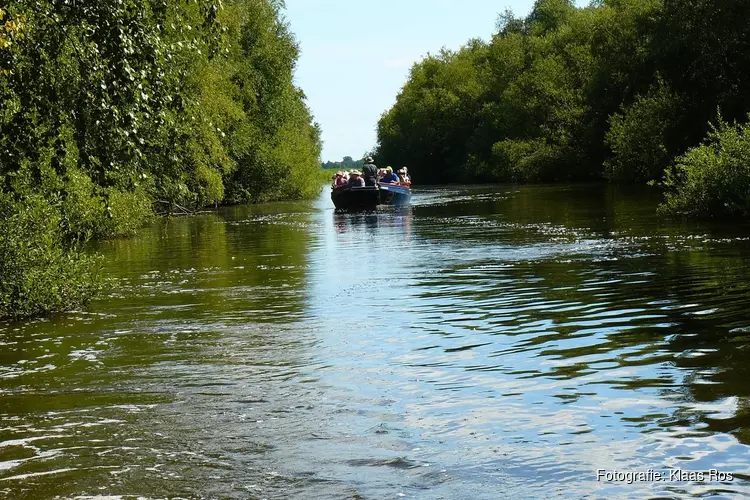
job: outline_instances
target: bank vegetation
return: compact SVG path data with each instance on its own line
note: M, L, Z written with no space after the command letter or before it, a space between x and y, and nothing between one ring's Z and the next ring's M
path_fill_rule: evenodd
M78 307L90 299L99 286L100 259L81 250L89 239L130 235L156 213L191 212L221 203L257 202L310 197L319 190L320 131L306 105L304 93L293 84L293 73L300 49L283 15L283 4L275 0L205 0L185 2L158 0L78 1L58 0L15 0L0 9L0 317L31 316Z
M378 163L407 166L420 183L547 182L605 179L615 182L661 184L667 191L664 213L699 216L750 216L750 140L747 125L750 108L750 4L744 0L593 0L588 7L576 8L573 0L537 0L528 17L517 17L509 10L498 17L497 30L488 41L472 39L457 51L442 50L414 64L394 106L383 114L378 124Z

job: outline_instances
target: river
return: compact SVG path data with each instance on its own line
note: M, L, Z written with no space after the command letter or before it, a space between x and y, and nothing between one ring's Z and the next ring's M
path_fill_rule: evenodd
M0 324L0 495L9 498L347 498L627 498L651 496L723 497L750 493L750 227L670 221L655 215L659 194L651 190L595 185L422 188L416 191L411 208L366 214L335 214L327 190L315 201L226 208L214 214L158 221L134 238L100 243L112 287L85 310L50 319ZM624 482L597 480L597 470L630 472L717 471L734 477Z

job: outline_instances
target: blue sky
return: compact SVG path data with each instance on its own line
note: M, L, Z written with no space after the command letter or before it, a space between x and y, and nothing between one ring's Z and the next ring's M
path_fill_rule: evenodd
M534 0L286 0L286 17L301 46L301 54L296 73L296 82L306 94L310 108L323 130L323 161L337 161L347 154L357 159L376 142L375 125L381 114L395 103L395 97L405 82L411 65L429 52L435 53L442 47L456 49L472 38L489 39L493 32L497 15L508 7L517 15L526 15L531 9Z

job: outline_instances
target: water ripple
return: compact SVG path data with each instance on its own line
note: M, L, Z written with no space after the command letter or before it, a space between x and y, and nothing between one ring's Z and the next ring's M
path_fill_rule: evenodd
M318 202L229 208L213 215L162 222L133 239L101 243L111 272L120 284L88 310L46 320L0 325L0 493L8 497L121 498L133 497L294 498L549 498L609 498L750 495L750 394L746 353L750 347L748 242L737 228L691 227L656 219L651 192L632 193L609 187L541 187L431 188L416 192L413 207L362 214L335 214L325 193ZM598 483L595 470L643 471L671 469L732 471L735 481Z

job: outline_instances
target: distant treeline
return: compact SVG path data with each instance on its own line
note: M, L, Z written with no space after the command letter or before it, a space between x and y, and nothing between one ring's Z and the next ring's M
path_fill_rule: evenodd
M473 39L456 52L444 50L415 64L393 107L378 122L377 161L383 164L406 165L424 183L587 180L604 178L620 182L656 182L668 187L667 212L706 215L750 215L750 132L744 126L750 106L750 1L734 0L599 0L584 8L576 8L572 0L537 0L529 16L520 19L508 11L498 17L497 31L488 42Z
M349 156L344 156L343 161L339 162L334 162L328 161L321 164L323 169L332 169L336 170L349 171L355 169L361 170L364 165L364 159L356 160Z
M320 131L306 105L303 92L293 84L293 71L300 51L276 0L205 0L169 3L162 0L107 0L95 1L15 0L0 9L0 317L37 314L74 307L88 299L97 287L97 262L80 252L80 243L92 237L112 237L132 233L155 213L191 212L208 205L310 197L319 191Z

